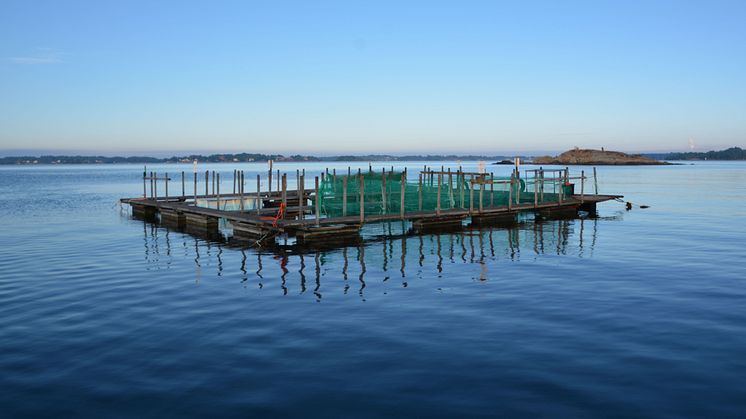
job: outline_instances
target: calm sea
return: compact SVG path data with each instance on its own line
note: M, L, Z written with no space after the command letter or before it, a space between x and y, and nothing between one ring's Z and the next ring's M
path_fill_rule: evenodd
M301 417L472 417L746 417L746 163L705 162L678 166L599 168L599 190L651 208L628 211L618 201L600 205L598 219L535 222L526 218L516 227L385 238L384 232L402 230L399 224L368 225L366 245L303 253L279 253L238 247L219 238L196 237L132 218L117 199L142 193L142 165L0 167L0 416L107 417L278 416ZM223 172L223 190L231 189L232 169L244 169L248 180L266 164L199 166ZM148 167L159 172L191 172L191 165ZM274 166L294 174L298 165L281 164ZM307 164L307 174L317 172L326 165ZM508 173L509 167L491 166L498 173Z

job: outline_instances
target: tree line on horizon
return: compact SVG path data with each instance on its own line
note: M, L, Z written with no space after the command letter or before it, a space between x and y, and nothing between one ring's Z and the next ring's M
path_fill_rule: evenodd
M139 163L153 164L162 163L190 163L196 160L201 163L232 163L265 162L269 160L276 162L291 162L354 161L370 162L377 161L430 161L453 160L498 160L506 156L450 155L409 155L405 156L383 155L363 155L317 156L294 155L288 156L276 154L240 153L235 154L229 153L224 154L176 156L161 158L142 156L132 156L128 157L116 156L84 156L78 155L74 156L58 155L24 156L0 157L0 165L49 164L98 164Z
M495 161L513 158L508 156L458 155L453 154L443 155L406 155L402 156L386 155L362 155L316 156L270 154L252 153L221 153L223 154L199 155L195 154L179 157L175 156L162 158L143 156L86 156L76 155L72 156L62 155L18 156L0 157L0 165L55 164L100 164L135 163L155 164L160 163L189 163L195 160L204 163L231 163L264 162L271 160L278 162L302 162L343 161L371 162L390 161L474 161L478 160ZM724 150L703 152L646 153L642 155L660 160L746 160L746 150L739 147L732 147ZM525 160L527 156L519 156Z

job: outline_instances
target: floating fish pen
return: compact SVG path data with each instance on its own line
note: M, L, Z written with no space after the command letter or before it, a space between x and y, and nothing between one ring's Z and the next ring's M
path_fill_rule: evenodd
M246 179L244 171L234 169L230 193L221 193L220 173L194 171L188 182L185 172L180 172L180 179L144 171L142 197L121 199L121 203L130 204L134 216L149 219L159 217L164 224L195 229L216 229L222 220L230 224L234 236L268 244L279 238L296 238L298 242L339 242L360 237L360 231L364 224L398 220L410 223L412 230L418 232L447 228L459 228L467 221L476 226L514 224L521 213L532 213L543 218L575 218L581 210L595 215L597 203L621 198L620 195L599 195L595 167L592 176L593 191L588 193L585 186L590 180L583 171L572 177L568 169L540 169L521 171L516 168L508 177L498 177L491 173L436 169L426 166L416 173L383 169L375 172L371 166L367 171L347 169L344 173L326 170L314 177L311 186L307 186L305 170L295 172L295 188L288 189L288 174L269 170L265 178L256 174L256 187L246 187L254 182ZM174 183L179 191L173 193Z

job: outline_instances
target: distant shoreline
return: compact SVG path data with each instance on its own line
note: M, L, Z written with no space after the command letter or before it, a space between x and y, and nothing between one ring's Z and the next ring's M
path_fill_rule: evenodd
M499 162L512 159L517 156L528 165L537 156L473 155L409 155L397 156L384 154L378 155L350 155L328 156L321 157L315 156L248 153L225 153L223 154L177 156L162 158L139 156L126 157L118 156L47 155L31 156L16 156L0 157L0 165L4 166L19 165L69 165L92 164L181 164L192 163L195 159L200 163L261 163L271 160L276 163L331 162L392 162L415 161L476 161ZM669 161L746 161L746 150L739 147L733 147L719 151L676 153L644 153L639 155L653 159ZM624 164L605 164L609 165L626 165ZM603 163L593 163L597 165L603 165Z

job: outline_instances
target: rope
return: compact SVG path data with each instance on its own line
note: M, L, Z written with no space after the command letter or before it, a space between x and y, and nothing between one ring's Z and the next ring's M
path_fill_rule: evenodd
M639 207L641 209L646 209L651 207L649 205L639 204L635 204L629 201L625 201L619 198L614 198L615 201L626 204L626 210L630 210L635 206Z
M283 201L280 205L279 209L275 217L274 217L272 226L276 228L277 227L277 223L279 219L284 219L286 205Z

